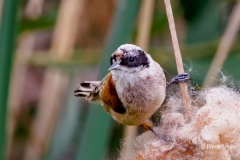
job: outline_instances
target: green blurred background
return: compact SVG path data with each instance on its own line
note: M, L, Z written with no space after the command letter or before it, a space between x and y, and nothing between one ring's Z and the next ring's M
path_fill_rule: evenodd
M164 68L168 80L177 74L171 39L163 0L61 0L24 0L20 1L10 0L0 0L1 19L0 38L0 143L0 159L19 160L74 160L117 159L120 153L124 130L124 126L113 121L111 117L105 113L100 106L90 105L86 101L74 97L73 91L78 88L80 82L86 80L100 80L107 72L110 56L119 45L126 43L140 44ZM193 85L201 86L228 22L231 13L236 1L232 0L171 0L172 6L179 41L186 72L190 72ZM231 50L222 70L227 75L233 77L235 81L239 81L240 53L240 39L239 34L232 45ZM150 10L143 10L147 5L146 1L151 1ZM138 129L138 134L142 133L142 129Z

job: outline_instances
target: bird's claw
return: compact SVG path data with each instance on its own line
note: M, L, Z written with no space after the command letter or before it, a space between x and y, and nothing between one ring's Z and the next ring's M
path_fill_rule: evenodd
M191 79L189 74L187 73L182 73L184 74L180 74L173 78L176 84L178 84L182 82L187 82Z
M173 138L169 135L165 135L167 134L160 136L163 138L160 138L166 142L170 143L173 142Z
M155 132L156 131L152 129L154 128L149 129L152 131L155 136L159 138L159 140L162 140L166 142L171 143L172 141L172 137L168 135L164 134L165 135L159 135L159 134Z
M176 76L167 84L167 89L170 85L174 84L177 84L185 82L187 82L191 79L189 74L187 73L183 73L181 74L180 74Z

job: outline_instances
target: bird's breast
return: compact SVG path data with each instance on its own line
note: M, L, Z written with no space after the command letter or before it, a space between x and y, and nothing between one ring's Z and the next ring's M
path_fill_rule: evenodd
M125 108L130 108L131 110L144 111L149 111L154 110L154 111L158 108L159 108L165 97L165 85L161 80L156 78L156 79L149 76L147 76L143 78L138 78L136 79L129 77L125 79L119 79L116 83L116 90L119 97Z
M143 68L140 72L130 73L119 71L113 72L113 80L115 84L116 92L126 111L124 114L117 113L110 109L110 113L115 120L123 124L128 125L138 125L149 119L156 111L161 105L165 98L166 85L166 81L165 76L161 67L156 63L152 63L149 68Z
M161 105L165 98L165 86L160 84L156 86L156 85L147 84L143 85L135 83L137 84L133 86L123 87L119 90L117 90L119 98L123 104L126 111L124 114L120 114L112 110L111 109L110 113L115 120L125 125L139 125L143 123L152 116Z

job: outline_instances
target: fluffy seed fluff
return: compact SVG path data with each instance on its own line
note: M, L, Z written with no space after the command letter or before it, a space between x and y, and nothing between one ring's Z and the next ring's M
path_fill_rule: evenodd
M220 86L197 91L192 94L191 103L193 111L191 114L191 121L186 123L181 112L182 104L181 99L179 95L173 95L169 97L166 103L167 110L162 113L161 125L155 128L159 134L166 134L172 137L173 141L172 143L167 143L157 138L149 131L144 133L136 138L134 146L133 145L134 151L131 155L121 155L120 159L129 160L156 160L160 159L173 160L184 160L188 159L199 160L239 160L240 158L240 94L236 91L223 85L224 86Z

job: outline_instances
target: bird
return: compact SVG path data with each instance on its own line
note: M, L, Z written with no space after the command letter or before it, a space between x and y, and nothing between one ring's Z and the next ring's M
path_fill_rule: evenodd
M75 96L84 98L88 101L94 103L101 104L104 110L111 115L114 120L124 125L137 126L141 125L146 130L151 130L158 138L164 139L164 137L157 134L153 128L153 124L149 119L160 107L164 100L166 95L166 90L170 85L188 81L190 78L188 73L181 74L175 77L166 85L166 78L162 67L146 52L138 46L131 44L123 44L111 55L109 73L100 81L85 81L80 84L78 89L74 91Z

